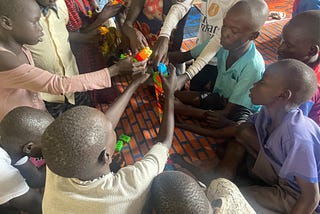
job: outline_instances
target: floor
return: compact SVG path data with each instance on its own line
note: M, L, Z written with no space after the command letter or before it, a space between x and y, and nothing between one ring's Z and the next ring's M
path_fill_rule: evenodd
M157 132L159 128L159 120L155 100L146 87L140 87L131 99L129 104L121 119L119 124L116 129L117 135L124 134L131 136L131 140L130 143L125 145L120 153L127 164L131 164L143 157L155 142L153 139L157 136ZM293 0L267 0L269 10L282 11L288 15L287 19L276 21L272 20L267 22L263 27L262 32L256 43L266 62L268 64L276 59L276 50L279 44L280 38L280 33L283 26L288 20L290 17ZM216 139L200 136L178 128L175 128L175 132L173 142L173 146L169 153L177 153L186 155L186 158L192 161L199 160L203 160L215 157L215 150L217 143ZM126 77L122 77L114 80L114 84L121 93L128 85ZM188 49L195 45L195 39L189 37L184 42L183 48ZM107 109L106 105L97 106L103 111ZM197 23L193 22L188 27L192 27Z

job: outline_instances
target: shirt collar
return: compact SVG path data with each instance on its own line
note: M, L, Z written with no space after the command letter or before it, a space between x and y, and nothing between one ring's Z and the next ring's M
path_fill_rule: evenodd
M40 9L43 15L46 16L47 16L48 13L51 8L55 13L56 13L58 18L59 18L58 13L58 8L56 4L48 6L46 6L39 5L40 7Z

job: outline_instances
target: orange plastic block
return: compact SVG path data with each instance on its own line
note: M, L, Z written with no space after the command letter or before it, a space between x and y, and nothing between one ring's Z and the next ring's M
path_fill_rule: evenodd
M136 54L135 59L140 62L141 61L142 61L148 58L152 54L152 50L148 47L145 47L145 48L140 51L140 52Z

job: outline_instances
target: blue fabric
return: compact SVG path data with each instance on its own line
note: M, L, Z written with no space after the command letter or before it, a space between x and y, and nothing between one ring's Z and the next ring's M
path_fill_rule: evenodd
M206 47L209 42L211 38L208 39L203 42L204 43L198 44L192 49L191 48L190 54L191 52L192 57L196 59L201 53L204 48Z
M108 2L108 0L98 0L99 8L102 9Z
M300 105L299 107L302 111L305 116L308 116L311 109L314 104L314 102L310 100Z
M320 10L320 0L300 0L297 4L297 5L292 14L292 16L295 16L300 13L308 10Z
M247 52L234 63L230 68L226 69L226 61L229 54L229 51L223 48L220 49L216 56L218 61L218 74L213 93L217 93L227 99L231 103L243 106L255 112L259 110L261 106L253 105L249 96L250 92L249 90L253 87L253 84L261 79L265 68L265 64L263 59L261 55L255 46L253 42L251 42L251 45Z
M298 191L301 191L295 179L297 177L311 183L319 183L320 169L320 143L320 129L316 123L309 118L303 115L302 111L299 109L295 109L288 112L279 127L278 127L269 134L267 130L271 124L271 119L266 108L264 106L255 119L255 125L261 146L273 167L280 177L286 179L289 183L291 187Z

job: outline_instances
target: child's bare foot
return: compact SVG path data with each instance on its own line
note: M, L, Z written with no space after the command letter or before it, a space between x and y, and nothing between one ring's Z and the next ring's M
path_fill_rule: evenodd
M187 174L197 179L206 185L209 185L212 179L217 178L216 175L214 168L217 164L217 160L212 160L198 161L198 164L196 164L190 163L183 158L183 155L177 154L172 154L169 158L173 161L171 162L178 164L185 169L188 170ZM209 168L208 166L204 167L202 166L209 164ZM203 165L202 162L206 164Z

